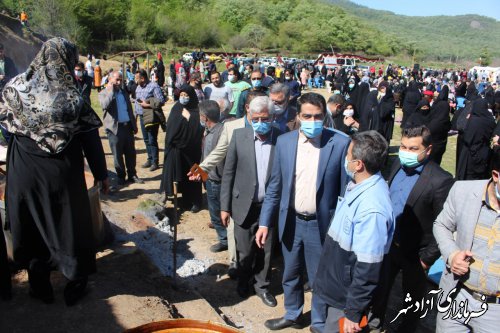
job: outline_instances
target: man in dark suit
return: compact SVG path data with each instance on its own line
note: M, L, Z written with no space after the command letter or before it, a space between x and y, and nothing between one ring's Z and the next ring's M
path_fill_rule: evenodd
M304 304L304 295L302 275L306 268L310 285L314 285L314 281L322 249L322 245L331 219L334 214L338 198L345 189L348 179L343 165L350 141L349 137L339 132L322 128L326 112L326 101L320 94L308 93L299 98L297 119L300 123L300 130L296 130L283 135L279 138L276 147L271 178L266 193L256 237L257 244L262 247L267 245L266 239L271 238L267 232L273 227L275 215L279 213L279 238L282 243L282 249L284 260L283 284L286 314L282 318L267 320L265 326L272 330L301 326L300 320ZM311 331L322 332L326 317L326 305L320 298L313 296L311 315Z
M254 289L256 293L267 306L273 307L277 305L276 299L268 290L270 279L273 242L270 241L260 250L255 243L255 234L258 228L260 213L271 171L275 144L278 136L282 133L279 129L271 127L272 122L273 104L267 96L258 96L251 101L247 118L252 127L237 129L233 133L226 158L222 180L221 191L221 221L227 227L232 216L234 223L234 233L238 255L238 294L242 297L247 297L249 292L249 285L255 277ZM274 228L270 228L271 236Z
M136 170L136 155L134 135L137 133L137 123L128 94L125 90L121 88L122 79L122 73L115 71L109 74L109 80L106 88L99 93L99 100L104 113L103 118L103 122L114 159L114 163L119 185L125 185L125 165L129 181L135 183L144 183L141 179L137 177Z
M414 300L421 300L427 292L427 271L440 256L440 252L433 234L433 223L441 211L450 190L454 182L452 175L444 170L436 163L429 159L432 150L431 139L431 134L428 128L424 126L403 129L399 158L393 165L389 180L390 192L396 225L393 241L389 252L384 261L379 287L375 297L372 311L374 315L370 319L370 326L374 328L382 328L387 304L387 300L397 274L402 270L403 288L403 295L409 293ZM412 332L417 328L418 314L409 313L405 317L403 322L397 331L402 332Z

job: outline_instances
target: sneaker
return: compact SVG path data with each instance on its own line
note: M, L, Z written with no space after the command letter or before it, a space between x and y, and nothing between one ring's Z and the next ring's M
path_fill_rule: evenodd
M229 246L220 243L216 243L210 247L210 251L214 253L223 252L223 251L227 251L228 247Z
M190 212L194 213L198 213L201 209L198 205L192 205L191 209L190 207Z
M151 171L154 171L158 169L159 169L159 167L157 163L153 163L153 165L152 163L149 170Z
M140 184L144 184L144 181L136 175L134 176L129 178L128 181L132 183Z
M150 168L152 165L151 160L150 162L149 160L145 162L142 166L142 168Z

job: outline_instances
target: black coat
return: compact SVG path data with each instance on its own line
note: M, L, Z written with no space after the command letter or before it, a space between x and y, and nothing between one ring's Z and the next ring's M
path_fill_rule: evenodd
M454 182L453 176L449 173L442 169L439 165L432 161L428 161L424 167L420 176L415 185L411 191L403 211L400 221L396 226L396 230L399 234L400 246L404 255L410 258L419 257L426 265L431 266L440 255L439 249L433 234L433 223L441 211L451 188ZM390 176L388 180L390 187L395 176L401 167L399 160L396 160L392 166Z
M107 172L105 156L97 129L75 135L66 148L60 153L53 155L41 150L34 141L26 137L14 135L10 140L7 159L8 171L6 189L7 220L12 234L14 260L22 267L27 268L33 259L42 260L71 280L85 276L96 271L94 238L92 229L90 205L84 174L84 155L91 169L95 179L100 180L107 178Z
M493 116L488 110L487 105L487 101L483 99L478 99L473 102L471 115L467 122L466 128L461 136L462 143L457 163L457 172L456 176L458 180L471 180L486 179L490 177L488 170L490 154L490 142L496 125Z

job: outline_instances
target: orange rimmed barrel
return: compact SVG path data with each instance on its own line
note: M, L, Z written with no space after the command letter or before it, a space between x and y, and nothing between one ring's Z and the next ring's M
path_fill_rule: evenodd
M160 321L147 324L134 328L126 330L124 333L241 333L243 332L229 326L208 321L204 321L189 319L174 319L172 320Z

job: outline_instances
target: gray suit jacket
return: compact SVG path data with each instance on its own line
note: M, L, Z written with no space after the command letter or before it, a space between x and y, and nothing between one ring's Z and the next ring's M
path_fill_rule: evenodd
M482 205L483 196L488 180L480 180L476 181L457 181L451 189L441 212L434 223L433 232L444 260L447 264L447 268L445 269L441 278L440 285L444 292L443 301L450 291L455 288L460 279L452 273L448 267L448 262L450 255L457 251L470 250L472 246L475 228L477 223Z
M257 173L255 149L254 132L252 128L243 128L234 130L227 154L224 169L222 180L220 202L221 211L227 211L231 212L232 218L238 225L242 225L247 216L251 206L257 184ZM277 138L282 133L279 129L273 128L271 134L271 150L266 181L266 188L271 172L275 146Z
M104 89L98 95L100 103L104 113L103 116L103 122L105 129L110 131L116 136L118 129L118 113L117 109L116 96L113 91L109 91L108 89ZM127 109L132 127L133 127L134 132L137 131L137 127L136 120L132 107L128 93L125 90L121 89L127 103Z

